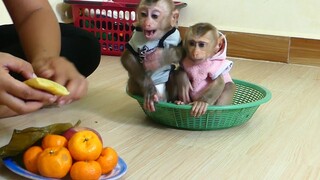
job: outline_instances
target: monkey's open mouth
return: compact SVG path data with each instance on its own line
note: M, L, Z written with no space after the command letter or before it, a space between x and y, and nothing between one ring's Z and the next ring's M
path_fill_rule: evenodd
M152 38L154 35L156 31L157 30L145 30L144 33L146 38Z

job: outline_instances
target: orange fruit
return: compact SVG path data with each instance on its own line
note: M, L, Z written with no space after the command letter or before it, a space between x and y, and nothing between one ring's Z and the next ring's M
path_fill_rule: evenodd
M39 154L37 162L38 172L39 170L40 175L47 177L54 178L62 178L67 175L72 165L72 158L67 148L63 147L50 147L52 148L47 148L45 149Z
M95 161L76 161L72 166L70 170L70 175L71 179L76 180L95 180L99 179L102 173L101 172L101 168L99 163Z
M31 146L24 152L23 157L23 162L25 166L25 168L29 171L33 173L38 173L37 162L38 155L44 150L39 146Z
M86 161L95 160L100 156L103 147L102 143L98 136L93 132L89 130L83 130L85 131L80 131L74 134L70 139L68 143L68 148L70 152L72 157L76 160L81 161L88 160Z
M64 136L55 134L47 134L47 136L46 134L42 140L42 148L45 149L51 147L67 147L68 142L66 138Z
M102 151L99 158L98 157L97 161L100 165L102 170L102 174L105 174L111 172L116 166L118 162L118 155L116 151L113 148L109 147L104 147Z

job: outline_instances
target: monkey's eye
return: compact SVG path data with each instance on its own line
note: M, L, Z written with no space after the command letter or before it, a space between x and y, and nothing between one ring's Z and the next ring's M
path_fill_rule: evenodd
M158 19L159 15L154 13L154 14L151 15L152 19Z
M145 12L140 12L141 17L147 17L147 13Z
M194 41L191 40L187 43L189 43L189 46L194 46L192 47L196 46L197 43Z
M206 43L204 42L199 42L198 45L201 49L202 48L206 46Z

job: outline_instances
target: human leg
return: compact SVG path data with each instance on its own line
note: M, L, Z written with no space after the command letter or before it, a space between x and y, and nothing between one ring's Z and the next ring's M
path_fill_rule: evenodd
M99 42L91 33L81 29L75 27L71 24L60 24L62 39L62 44L61 55L72 61L80 73L86 77L93 73L98 66L100 62L101 56L101 51Z

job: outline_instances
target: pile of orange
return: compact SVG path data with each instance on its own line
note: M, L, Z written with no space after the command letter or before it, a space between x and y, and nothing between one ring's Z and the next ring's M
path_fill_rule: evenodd
M99 138L95 133L89 130L84 130L76 133L68 140L62 135L49 134L44 137L41 142L41 146L37 146L35 145L28 148L23 155L23 162L27 170L34 173L39 174L45 177L54 178L62 178L69 174L72 179L83 180L94 179L99 179L102 174L106 174L112 171L118 163L118 156L116 151L110 147L103 147L102 141Z

